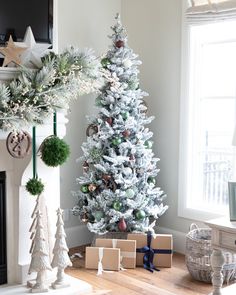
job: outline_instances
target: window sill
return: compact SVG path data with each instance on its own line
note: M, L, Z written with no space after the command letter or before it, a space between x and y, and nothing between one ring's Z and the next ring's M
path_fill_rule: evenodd
M217 218L224 217L229 218L229 213L221 213L223 214L217 213L213 213L209 211L205 211L199 210L192 208L187 208L179 207L178 210L178 216L184 218L202 222Z

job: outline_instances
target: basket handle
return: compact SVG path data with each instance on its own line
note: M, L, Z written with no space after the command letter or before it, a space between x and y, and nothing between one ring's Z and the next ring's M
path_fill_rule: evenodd
M190 231L195 230L200 228L196 225L198 224L192 223L189 228Z

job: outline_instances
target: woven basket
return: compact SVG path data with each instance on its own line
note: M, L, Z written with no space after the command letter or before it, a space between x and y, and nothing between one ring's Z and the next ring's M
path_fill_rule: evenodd
M195 224L190 225L190 230L186 237L186 252L185 261L189 272L194 279L205 282L210 283L212 276L212 269L210 263L210 257L212 253L211 244L211 229L205 228L200 228ZM235 279L236 269L236 255L232 253L227 252L223 252L225 259L225 263L223 267L223 272L224 282L228 283L231 280Z

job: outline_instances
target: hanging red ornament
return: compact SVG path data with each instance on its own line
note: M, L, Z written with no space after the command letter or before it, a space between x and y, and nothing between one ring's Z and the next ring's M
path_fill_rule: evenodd
M125 41L119 40L115 42L115 46L118 48L124 47L124 42Z
M111 127L113 123L113 118L110 117L106 119L106 121Z
M86 160L83 164L83 172L86 172L84 173L88 172L89 168L89 165L87 161Z
M122 133L122 135L126 138L128 138L129 137L131 133L130 130L124 130Z
M125 218L121 218L118 224L118 229L123 232L126 231L127 227L126 223L124 219Z

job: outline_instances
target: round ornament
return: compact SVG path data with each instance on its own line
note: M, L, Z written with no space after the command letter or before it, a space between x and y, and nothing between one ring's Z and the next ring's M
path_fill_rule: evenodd
M52 167L56 167L63 164L67 159L69 157L70 151L69 145L63 140L58 137L53 135L46 138L43 142L40 149L41 151L41 158L44 163L48 166Z
M122 171L124 175L128 176L132 174L133 172L133 171L130 167L126 167L122 169L124 170Z
M94 215L95 220L98 222L104 217L104 215L102 211L95 211L93 215Z
M135 194L134 190L130 188L128 189L127 189L125 193L127 198L133 198Z
M120 211L120 210L122 207L122 203L118 201L116 201L113 203L113 207L116 211Z
M146 216L146 214L144 210L138 210L135 212L135 216L137 220L143 220Z
M112 144L116 146L119 146L117 145L121 144L122 140L120 137L116 137L112 139Z
M118 224L118 229L123 232L126 231L127 227L127 225L124 219L125 218L121 218Z
M103 174L102 177L103 180L107 181L111 179L111 175L107 174Z
M149 140L145 141L144 146L146 147L144 148L151 149L153 145L153 142L151 141L147 141Z
M130 68L132 65L132 61L128 59L127 59L123 61L123 64L125 68Z
M87 128L86 131L86 135L89 137L97 133L98 133L98 126L94 124L90 124Z
M94 184L90 184L88 185L88 189L90 192L94 192L96 190L97 186Z
M119 40L115 42L115 46L118 48L124 47L124 42L125 41Z
M106 119L106 121L111 127L113 123L113 118L110 117Z
M86 193L90 192L89 191L88 185L84 185L86 184L82 185L81 186L80 190L81 188L81 192Z
M111 62L108 58L103 58L101 61L102 66L105 68L112 63Z
M30 134L27 132L24 131L20 132L13 132L9 133L9 134L6 141L6 146L9 153L12 157L17 158L23 158L29 154L31 150L31 143L32 143Z
M156 180L155 177L150 176L149 178L148 176L147 182L150 184L154 184L155 185L156 184Z
M89 165L87 161L86 160L83 164L83 172L87 173L89 170Z
M122 135L126 138L128 138L129 137L131 133L130 130L124 130L122 133Z
M129 112L125 112L123 114L122 112L122 117L125 121L126 120L129 118Z
M30 178L26 184L26 189L30 194L36 196L34 195L39 195L43 192L44 188L44 185L40 179L35 178L31 178L31 180Z
M84 213L81 218L82 222L86 223L87 221L88 223L88 217L87 213Z

